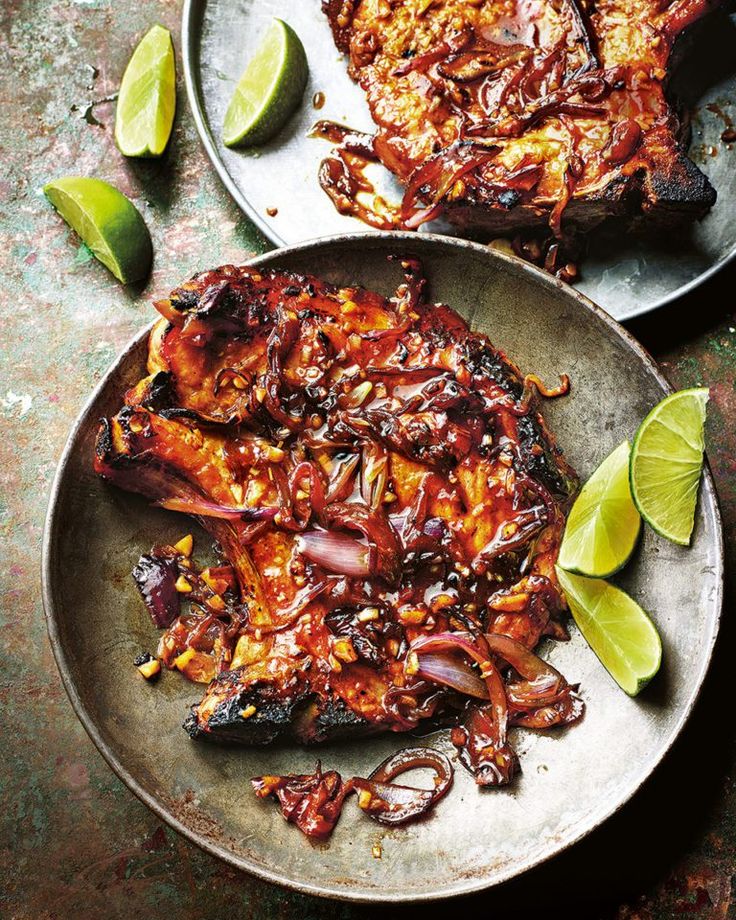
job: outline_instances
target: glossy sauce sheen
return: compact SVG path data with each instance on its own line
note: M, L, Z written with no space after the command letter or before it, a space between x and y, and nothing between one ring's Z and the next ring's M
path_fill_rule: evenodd
M679 33L717 4L717 0L607 0L593 4L569 0L552 3L533 0L408 0L397 4L379 0L326 0L323 4L339 49L349 55L349 73L363 89L377 129L372 153L407 186L400 215L357 203L361 193L360 164L342 143L324 164L320 182L341 212L354 214L375 225L415 227L444 213L462 227L501 231L547 224L560 237L563 212L578 224L591 226L607 216L633 216L668 201L670 211L695 217L714 202L713 190L684 155L678 140L679 122L663 91L673 44ZM583 209L569 208L574 201L589 203Z
M159 652L164 661L203 682L215 678L188 721L189 732L261 744L287 734L309 742L352 732L412 729L423 719L460 713L464 702L445 688L406 672L408 647L422 637L449 631L504 633L532 650L544 635L565 636L561 618L564 606L553 572L567 508L577 484L539 415L537 386L447 306L425 303L421 267L409 258L400 262L406 279L391 299L360 288L337 288L312 277L228 266L198 276L156 305L164 317L151 334L148 377L126 394L126 407L103 425L97 447L96 470L117 484L181 511L191 507L219 544L229 564L203 581L187 559L181 571L193 581L195 602L164 634ZM337 543L326 554L304 550L327 535ZM189 648L195 652L181 668L176 662Z

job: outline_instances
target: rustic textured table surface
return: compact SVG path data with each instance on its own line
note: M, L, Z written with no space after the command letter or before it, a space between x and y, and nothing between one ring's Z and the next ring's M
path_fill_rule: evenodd
M161 162L125 162L112 142L113 95L134 42L157 20L172 30L178 48L180 0L2 0L0 7L0 210L0 299L3 339L0 349L0 527L2 531L0 641L0 916L21 920L128 918L135 915L183 920L228 917L368 918L378 911L296 895L243 875L196 849L164 826L116 779L88 739L67 701L48 644L40 597L40 545L48 491L66 435L87 394L128 339L152 317L149 301L198 269L243 259L267 246L227 198L203 155L180 85L177 123L169 152ZM736 917L736 783L732 694L734 629L730 620L736 526L736 322L733 299L736 271L730 270L687 299L632 327L677 386L710 385L712 394L707 444L724 511L730 580L723 626L713 667L695 715L663 767L622 813L568 854L505 888L466 901L454 908L487 916L597 918ZM61 222L40 193L46 179L66 174L96 175L114 182L139 205L152 231L156 255L152 276L143 290L122 289ZM386 907L382 916L404 917L426 912Z

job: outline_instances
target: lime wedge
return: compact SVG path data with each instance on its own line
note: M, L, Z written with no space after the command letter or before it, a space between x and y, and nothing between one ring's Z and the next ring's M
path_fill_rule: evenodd
M659 534L678 544L688 545L694 524L694 518L699 483L702 471L704 446L704 425L709 392L707 388L694 388L677 392L667 397L652 409L641 424L634 439L630 462L630 476L632 497L643 518Z
M571 574L557 566L557 575L578 628L605 668L624 691L634 697L655 675L660 667L662 652L660 637L650 618L640 606L624 592L605 581Z
M99 179L82 177L67 177L50 182L44 186L44 193L67 223L75 230L93 253L119 280L126 284L143 279L149 272L152 260L151 238L143 218L133 204L113 186Z
M641 519L631 497L629 482L629 465L630 445L626 440L604 460L585 484L569 515L557 563L565 570L596 578L608 577L624 566L634 550L641 528Z
M237 86L226 113L223 130L223 140L227 147L261 145L277 134L300 103L308 79L308 65L304 47L295 32L282 20L275 18L255 55L251 60Z
M120 87L117 105L115 127L115 140L120 152L129 157L157 157L162 155L168 143L172 129L176 105L176 82L174 48L169 30L155 24L146 34L137 46L126 68Z

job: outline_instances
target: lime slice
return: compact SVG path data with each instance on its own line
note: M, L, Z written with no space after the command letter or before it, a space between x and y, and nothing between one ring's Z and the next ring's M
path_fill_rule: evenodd
M175 64L173 44L169 31L157 24L149 30L137 46L124 73L118 96L115 126L115 140L120 152L129 157L157 157L162 155L170 139L176 107Z
M223 142L230 147L262 144L277 134L300 103L308 79L308 65L304 47L295 32L282 20L274 19L257 52L248 65L237 86L226 113L223 130Z
M608 672L627 694L634 697L654 677L660 667L662 652L660 637L650 618L640 606L624 592L605 581L571 574L557 566L557 574L573 616L582 634Z
M704 441L704 425L709 392L707 388L694 388L677 392L664 399L646 416L635 436L630 461L630 476L632 497L643 518L659 534L678 544L688 545L694 524L694 516L703 463Z
M557 563L565 570L592 577L603 578L610 576L624 566L634 550L641 528L641 519L631 497L629 481L629 465L630 445L626 440L604 460L585 484L569 515Z
M79 235L96 257L121 281L126 284L143 279L149 272L152 259L151 239L143 218L131 202L113 186L99 179L82 177L67 177L50 182L44 186L44 193L64 219Z

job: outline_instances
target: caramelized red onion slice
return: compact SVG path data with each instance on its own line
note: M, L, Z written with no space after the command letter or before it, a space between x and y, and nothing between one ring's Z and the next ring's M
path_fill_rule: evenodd
M336 527L360 532L366 539L371 549L370 564L370 574L376 575L391 583L398 581L401 574L401 547L397 536L383 512L378 510L372 511L357 503L335 503L325 508L324 517L327 524Z
M547 386L537 374L525 374L524 381L524 387L533 386L539 393L542 397L550 399L560 397L566 395L570 392L570 377L566 374L561 374L559 378L560 382L558 386L554 387Z
M547 693L556 691L566 684L565 678L553 666L536 655L520 642L506 635L491 633L486 633L485 637L490 649L496 654L510 664L519 675L526 681L540 688L545 687Z
M482 637L463 632L444 632L418 638L411 646L410 654L406 660L406 669L413 670L420 666L421 657L427 653L463 653L481 667L482 680L485 684L486 690L485 697L493 700L495 686L489 686L488 680L483 672L489 672L489 665L493 667L490 657L480 646Z
M422 677L443 684L469 696L488 699L488 690L483 681L467 661L459 657L456 652L461 651L482 666L483 656L476 651L472 654L469 646L474 644L474 638L466 633L440 633L433 636L422 637L414 642L410 650L417 658L407 658L407 667L413 665ZM509 685L506 691L513 691L520 704L530 708L548 699L567 685L565 678L553 666L532 652L521 643L507 636L493 633L486 633L484 637L490 651L504 660L523 678L523 682Z
M516 640L502 634L486 633L485 637L489 650L510 665L522 680L504 685L511 724L537 729L570 724L583 716L585 707L577 692L553 666L542 659ZM443 685L471 698L488 699L488 689L481 678L466 659L451 651L424 651L420 641L412 646L407 663L414 664L416 676Z
M463 142L454 145L431 156L412 173L401 206L402 219L405 225L413 229L420 224L434 218L441 210L444 198L457 181L473 170L490 162L498 152L498 146L482 148L471 143ZM430 199L427 208L417 210L419 201Z
M302 425L301 415L294 415L286 409L282 397L282 391L285 387L283 377L284 368L289 352L298 340L300 332L300 324L297 316L293 311L280 308L277 322L274 326L267 342L267 352L268 370L263 379L265 393L263 405L272 417L280 424L292 431L299 431ZM303 411L303 402L299 408Z
M419 817L430 809L433 803L433 795L431 791L394 784L355 778L352 783L359 793L358 804L367 816L380 823L388 825L397 825L406 823Z
M176 497L160 500L154 504L165 509L208 518L217 518L225 520L249 522L272 521L278 511L277 507L255 507L235 508L204 499Z
M148 611L155 626L160 629L168 628L180 614L180 596L176 589L175 584L179 576L179 571L175 557L157 552L155 547L150 554L142 555L133 570L132 575Z
M412 646L413 656L406 658L411 671L416 667L417 657L424 651L461 651L479 665L488 695L488 704L470 710L464 728L459 727L453 730L452 740L459 749L461 762L475 778L477 784L482 786L499 785L509 783L518 768L518 759L507 740L508 717L509 711L505 687L485 637L481 634L474 635L457 632L424 636L415 641Z
M430 66L441 61L449 56L462 50L471 40L473 33L469 30L464 30L454 34L449 38L437 45L429 51L404 61L397 66L393 72L395 76L403 76L414 71L426 72Z
M506 692L511 713L510 718L513 724L535 729L543 729L558 725L570 724L580 719L584 713L585 705L577 693L577 685L570 685L559 671L517 641L503 635L487 634L486 638L492 651L508 662L521 677L521 681L507 685Z
M413 769L426 768L432 769L436 772L435 787L432 791L435 801L447 792L452 782L453 774L452 766L446 755L434 749L417 747L401 749L388 757L369 774L369 781L390 782L401 774Z
M354 778L353 783L358 790L368 793L370 798L365 797L358 802L367 815L380 823L392 825L402 824L415 819L427 812L445 795L452 785L453 771L450 761L443 753L429 748L407 748L399 751L390 756L371 773L368 779ZM434 772L434 788L430 790L420 789L393 783L395 778L409 770L428 768Z
M416 675L425 679L448 687L466 696L481 699L488 699L488 692L485 683L466 661L451 652L417 654L416 663Z
M450 738L458 749L460 762L473 776L477 785L484 787L494 787L510 783L519 768L519 759L506 738L508 717L501 719L493 702L485 705L476 706L469 709L464 725L453 728Z
M274 776L267 775L253 778L251 783L258 798L273 796L278 799L284 818L298 827L307 836L318 839L323 839L330 836L340 816L345 798L352 790L352 783L344 783L339 773L335 771L322 772L320 764L318 760L314 774Z
M537 704L535 708L529 709L512 709L510 716L510 721L512 725L533 729L545 730L555 726L572 724L577 721L585 714L585 704L576 691L576 687L568 686L558 696L558 698L549 703Z
M278 799L284 819L295 824L307 836L323 839L329 836L338 820L346 797L353 792L358 792L358 806L372 819L387 825L400 825L416 819L427 813L447 792L452 785L453 769L449 759L439 751L427 748L412 748L402 750L390 756L371 773L369 778L355 777L345 782L336 770L323 773L319 761L313 774L269 775L255 777L250 781L258 798L274 797ZM423 789L392 783L393 778L407 771L426 767L434 771L434 788Z
M368 577L373 571L371 547L357 538L338 532L313 530L301 533L297 538L297 548L300 553L329 571L354 577Z

